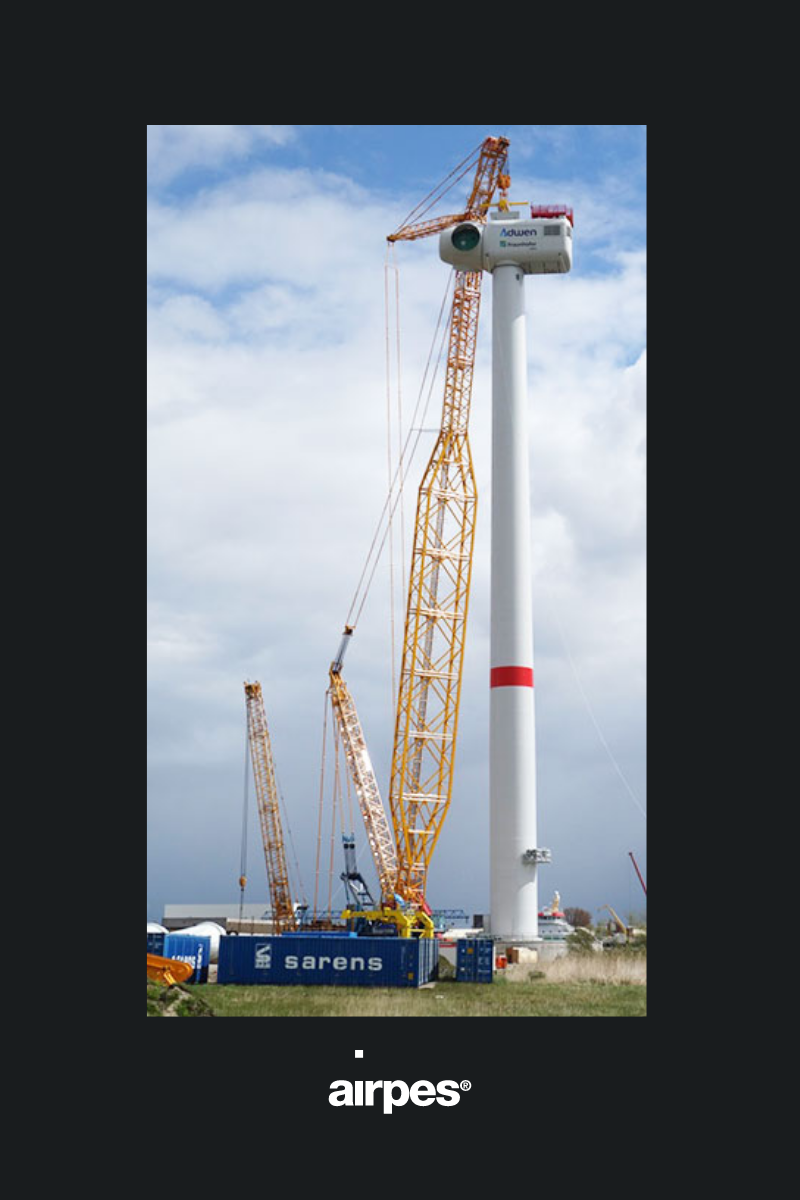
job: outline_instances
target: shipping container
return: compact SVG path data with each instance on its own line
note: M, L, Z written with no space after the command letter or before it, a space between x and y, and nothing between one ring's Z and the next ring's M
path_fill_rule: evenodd
M163 955L164 942L166 934L162 932L147 932L147 954Z
M177 933L170 933L165 936L163 954L164 958L173 958L191 964L195 970L186 982L193 983L204 983L208 981L208 968L210 960L211 937L202 937ZM225 944L228 938L221 939L221 945Z
M494 952L494 943L492 938L467 938L458 940L457 948L456 977L457 982L470 982L489 983L493 982Z
M315 938L283 936L265 937L243 935L222 939L219 952L218 979L219 984L317 984L330 986L417 987L436 979L438 974L438 944L435 939L391 938L330 938L326 931Z

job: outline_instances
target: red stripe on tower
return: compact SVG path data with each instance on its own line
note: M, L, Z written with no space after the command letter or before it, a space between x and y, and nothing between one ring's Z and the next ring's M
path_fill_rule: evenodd
M510 666L491 668L490 688L515 686L534 688L534 675L533 668Z

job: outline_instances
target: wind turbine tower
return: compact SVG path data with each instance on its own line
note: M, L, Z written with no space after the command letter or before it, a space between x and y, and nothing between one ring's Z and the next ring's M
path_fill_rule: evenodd
M490 744L490 855L492 935L503 941L526 942L538 940L538 864L550 861L550 851L538 846L537 827L529 460L527 425L527 338L524 287L525 275L568 273L572 265L572 209L536 205L525 218L503 198L497 210L491 210L487 224L465 220L440 233L440 258L461 271L487 271L493 279L491 602Z

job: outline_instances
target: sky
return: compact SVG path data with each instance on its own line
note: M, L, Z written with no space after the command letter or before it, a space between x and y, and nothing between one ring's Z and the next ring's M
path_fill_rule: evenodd
M552 849L552 864L539 868L540 905L558 888L563 906L585 907L599 921L608 903L621 914L645 912L645 900L627 852L633 851L646 880L646 126L635 125L149 125L148 130L148 920L160 920L165 903L237 904L245 789L248 797L246 902L269 902L252 779L246 786L245 680L262 684L286 822L285 834L295 895L314 899L321 781L324 785L320 899L328 898L333 768L330 753L321 771L327 677L388 490L387 437L397 457L398 382L405 438L417 403L451 269L440 261L435 238L396 246L387 274L387 234L489 134L510 138L511 201L567 203L576 211L572 273L526 280L539 844ZM479 502L453 799L432 863L427 894L432 908L462 908L470 914L489 911L488 786L491 349L491 282L484 280L470 431ZM393 554L381 558L347 655L346 671L386 803L394 716L391 662L399 660L403 611L402 572L408 570L416 489L435 439L444 388L441 371L435 378L403 499L403 541L398 507ZM469 188L465 179L436 212L462 208ZM376 877L358 824L359 866L370 883ZM341 851L336 843L333 902L341 905ZM387 394L394 424L387 436Z

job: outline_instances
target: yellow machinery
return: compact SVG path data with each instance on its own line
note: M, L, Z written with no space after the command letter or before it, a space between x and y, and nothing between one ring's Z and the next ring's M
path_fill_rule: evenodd
M272 912L273 931L277 934L295 930L297 926L290 890L279 808L279 799L262 691L260 683L245 684L249 742L265 857Z
M617 930L617 933L627 939L631 932L613 908L610 905L606 904L600 907L607 909L610 913Z
M451 799L476 515L477 495L468 431L481 291L482 272L455 271L443 407L439 435L419 488L409 583L390 781L390 805L394 836L394 857L376 830L385 826L385 815L373 773L362 770L369 761L359 725L362 750L347 754L380 881L383 907L377 919L395 920L402 932L400 919L385 916L398 897L411 911L424 936L431 936L418 918L425 915L427 872ZM425 238L462 221L484 222L498 186L506 208L508 139L490 136L462 166L461 178L475 165L475 173L464 211L428 220L409 220L387 239L390 243ZM331 669L331 695L344 742L348 746L348 703L353 704L340 673L344 649L353 630L346 625L342 647Z
M428 867L451 800L477 503L477 494L468 431L481 291L482 272L456 271L451 315L441 428L418 493L395 729L389 800L397 847L398 863L397 892L414 908L424 907ZM498 184L504 192L511 183L506 174L508 140L488 137L481 146L472 187L463 213L405 225L388 239L394 242L429 236L461 221L484 221Z
M171 986L185 981L192 975L194 968L190 963L147 953L147 977L157 982Z
M345 909L341 915L344 920L364 920L397 925L397 935L402 938L408 938L414 936L415 931L419 931L418 936L425 938L434 938L434 924L431 918L423 911L411 912L407 914L398 909L384 907L378 910L359 910Z

